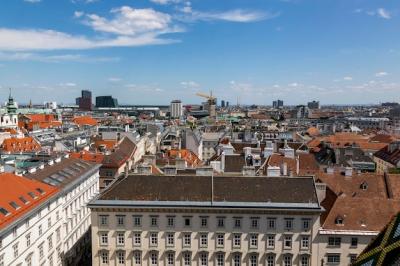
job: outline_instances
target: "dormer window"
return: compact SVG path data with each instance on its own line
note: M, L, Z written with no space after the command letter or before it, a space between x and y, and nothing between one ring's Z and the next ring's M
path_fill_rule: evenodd
M19 197L19 198L24 204L28 204L29 202L30 201L26 200L26 198L22 196Z
M13 208L17 210L17 209L21 208L20 207L16 202L12 201L8 203L13 207Z
M360 189L365 190L369 189L368 188L368 184L365 182L364 182L360 185Z
M45 194L45 191L43 189L39 188L37 188L36 191L38 191L41 195Z
M4 208L0 207L0 213L4 215L5 216L9 215L10 213Z
M343 225L344 221L342 217L338 216L335 220L335 224L338 225Z

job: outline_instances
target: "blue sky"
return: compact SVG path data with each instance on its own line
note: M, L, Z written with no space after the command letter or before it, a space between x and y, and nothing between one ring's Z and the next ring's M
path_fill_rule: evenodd
M304 103L311 100L320 100L322 104L377 103L384 101L400 101L400 3L395 0L166 0L2 0L0 11L0 97L5 100L9 87L13 88L13 93L18 102L25 103L31 99L36 103L54 100L61 103L73 103L81 89L91 89L94 96L113 94L121 103L142 104L164 104L177 97L187 103L197 103L201 101L194 93L212 91L218 98L243 104L271 104L272 100L279 98L290 104Z

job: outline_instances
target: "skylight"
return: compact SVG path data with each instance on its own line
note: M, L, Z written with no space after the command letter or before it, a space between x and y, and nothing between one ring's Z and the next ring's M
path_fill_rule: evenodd
M5 216L9 215L10 213L4 208L0 207L0 213L4 215Z

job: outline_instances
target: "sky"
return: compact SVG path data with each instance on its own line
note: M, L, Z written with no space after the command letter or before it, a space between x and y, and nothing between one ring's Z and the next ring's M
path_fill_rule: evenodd
M270 105L274 99L282 99L287 104L303 104L312 100L318 100L323 104L366 104L400 100L400 2L395 0L41 0L0 0L0 102L6 101L10 87L15 100L20 103L54 101L65 104L73 103L83 89L92 90L93 96L112 95L117 98L120 104L167 104L174 99L180 99L185 103L199 103L204 100L196 96L196 92L213 93L219 100L223 99L232 103Z

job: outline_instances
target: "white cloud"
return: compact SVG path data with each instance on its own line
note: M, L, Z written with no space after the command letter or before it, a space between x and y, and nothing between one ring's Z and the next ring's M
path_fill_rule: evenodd
M0 52L0 61L35 61L51 63L70 62L90 63L97 62L115 62L119 61L119 57L91 57L79 54L61 54L51 55L40 53L18 52Z
M84 14L84 12L79 11L75 11L74 13L74 17L77 18L79 18L83 16Z
M378 77L383 77L388 75L388 73L383 71L375 73L375 76Z
M173 4L179 3L183 1L181 0L150 0L151 2L162 5Z
M350 76L346 76L342 78L344 79L342 80L349 81L353 80L354 79Z
M38 3L42 1L40 0L24 0L24 2L33 3Z
M182 10L186 14L182 17L177 19L185 21L198 21L196 20L208 21L217 20L235 22L240 22L244 23L249 22L253 22L267 19L271 19L279 16L281 13L273 13L250 10L239 9L217 12L209 12L195 11L191 9L187 8Z
M75 83L71 82L68 82L64 83L60 83L59 86L64 87L75 87L78 85Z
M379 17L386 19L391 19L391 14L386 9L382 8L378 8L377 13Z
M122 79L118 77L112 77L108 78L108 81L111 82L118 82L122 81Z

